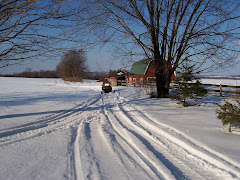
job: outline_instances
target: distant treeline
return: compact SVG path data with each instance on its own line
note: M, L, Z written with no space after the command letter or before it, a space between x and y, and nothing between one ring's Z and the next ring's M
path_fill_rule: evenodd
M35 78L60 78L60 77L56 70L47 70L33 71L29 68L28 68L23 72L11 74L7 74L1 75L0 73L0 77L18 77ZM107 77L117 77L119 72L124 72L126 75L127 71L125 70L121 70L122 69L118 70L111 70L107 72L86 72L83 78L82 76L81 79L89 79L98 80L102 80ZM65 79L68 81L77 81L76 79L72 80L70 77Z
M18 77L35 78L60 78L59 76L55 70L48 70L46 71L42 70L40 71L26 71L19 73L10 74L6 74L2 75L0 73L0 77ZM89 72L87 73L86 73L85 77L82 78L87 79L101 80L111 75L107 72Z
M56 72L56 71L47 70L47 71L42 70L40 71L26 71L19 73L10 74L0 75L3 77L19 77L34 78L58 78L58 76Z

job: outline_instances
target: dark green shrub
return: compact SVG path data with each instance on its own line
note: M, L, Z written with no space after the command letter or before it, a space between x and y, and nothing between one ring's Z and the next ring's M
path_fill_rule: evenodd
M231 128L234 126L240 125L240 101L238 100L237 99L235 104L233 104L227 101L226 100L224 105L217 104L219 108L219 109L216 110L217 116L217 118L222 120L222 124L225 125L229 124L229 132L233 131L232 130Z
M182 70L177 72L178 76L177 78L176 76L175 82L173 85L172 93L170 97L172 99L178 100L178 101L182 102L183 106L185 107L189 106L189 103L186 101L189 99L196 99L203 98L208 92L201 84L201 83L200 79L196 77L196 73L197 74L200 72L195 72L194 65L190 66L187 63L181 66L180 69Z

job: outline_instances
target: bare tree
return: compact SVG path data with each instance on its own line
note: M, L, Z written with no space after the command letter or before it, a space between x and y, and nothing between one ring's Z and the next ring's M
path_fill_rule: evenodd
M139 47L145 56L156 62L156 84L158 93L158 97L168 97L169 91L169 86L172 73L185 61L189 58L193 59L200 66L207 62L211 62L214 64L222 65L230 62L236 58L239 53L239 35L240 31L239 24L240 1L216 0L93 0L88 2L89 7L86 17L86 21L79 24L80 28L93 33L97 39L105 43L111 42L112 43L116 42L120 45L124 45L125 49L128 49L132 54L139 53Z
M86 61L87 59L85 53L82 49L78 50L72 49L65 53L61 61L57 67L57 72L60 77L66 80L81 81L84 76L86 76L87 71L88 69L86 65Z
M69 19L68 19L80 11L75 12L68 6L72 6L71 0L4 0L0 0L0 44L1 48L0 53L0 67L8 66L9 65L18 63L23 60L36 58L37 56L45 54L60 49L60 44L63 44L63 41L67 41L72 40L65 38L64 34L67 30Z

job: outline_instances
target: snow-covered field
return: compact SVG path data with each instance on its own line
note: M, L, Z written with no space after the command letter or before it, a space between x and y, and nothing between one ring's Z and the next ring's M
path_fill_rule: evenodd
M237 79L229 79L220 78L216 79L203 79L200 81L204 84L209 84L220 85L220 84L224 85L239 86L240 86L240 77L237 81Z
M132 87L115 87L116 93L101 94L101 83L94 82L76 83L66 83L59 79L0 78L0 179L105 179L145 179L240 179L240 133L228 133L227 128L222 128L221 121L217 119L215 113L216 107L215 103L224 100L216 94L212 93L202 101L201 106L184 108L169 99L151 99L143 96L141 91Z

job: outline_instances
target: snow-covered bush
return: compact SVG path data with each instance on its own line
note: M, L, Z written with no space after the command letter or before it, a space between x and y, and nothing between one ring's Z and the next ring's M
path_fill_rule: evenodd
M232 127L235 126L240 125L240 102L239 100L235 100L235 102L231 103L229 101L225 101L225 105L224 103L223 105L217 104L219 108L219 109L216 110L217 116L217 118L222 120L222 124L225 125L229 124L229 132L233 131L232 130Z

